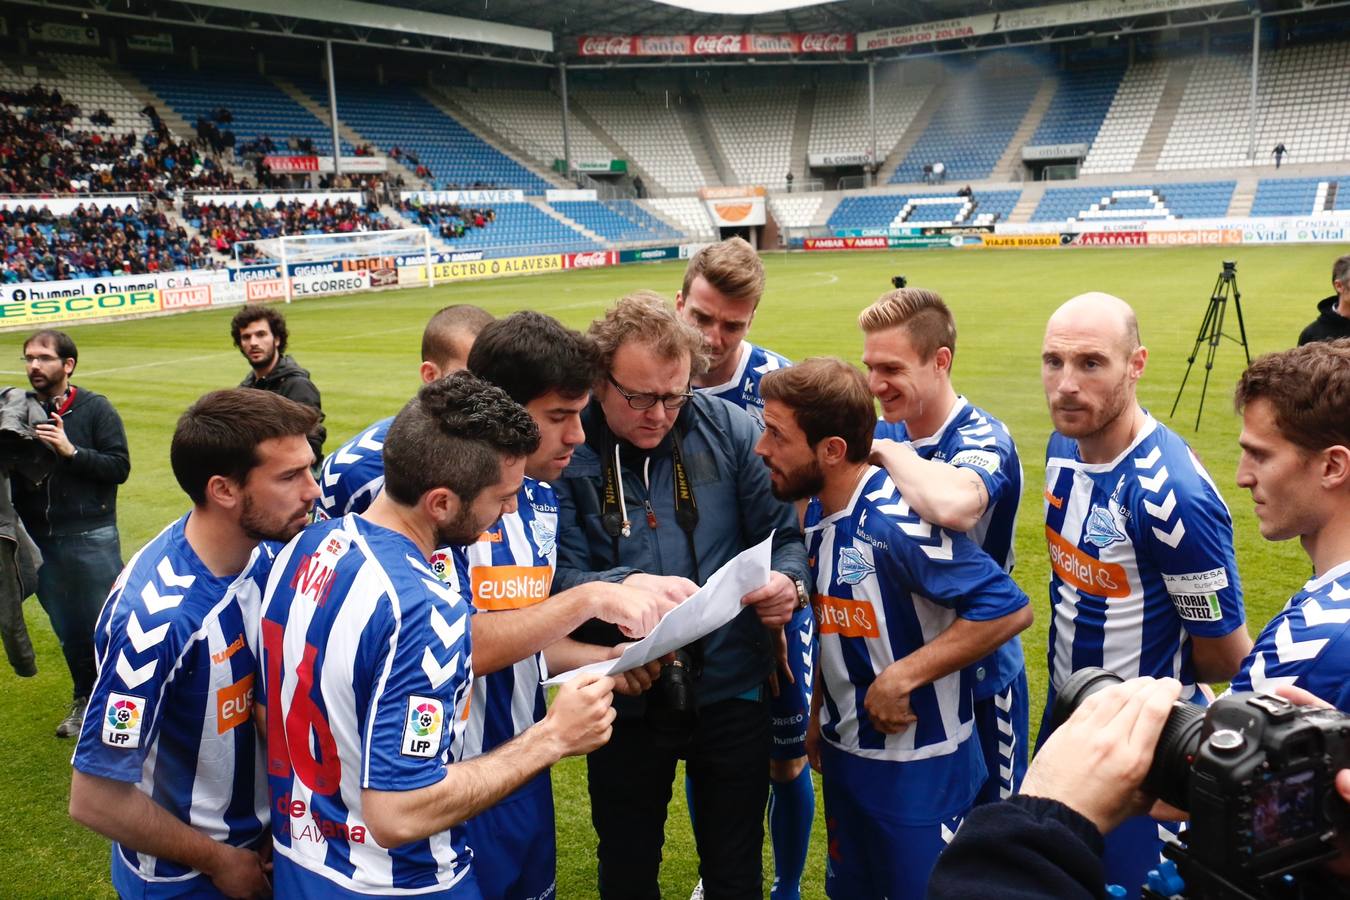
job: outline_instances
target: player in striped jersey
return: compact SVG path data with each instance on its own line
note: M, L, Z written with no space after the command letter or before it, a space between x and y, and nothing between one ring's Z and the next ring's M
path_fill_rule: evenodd
M1008 573L1014 568L1013 538L1022 485L1022 468L1016 447L1004 423L957 395L950 382L957 332L950 310L937 293L919 288L902 288L886 294L859 315L869 387L881 403L883 417L876 427L872 459L884 465L909 505L927 521L968 534ZM1029 708L1025 663L1020 638L1015 636L974 667L977 730L990 776L980 793L980 803L1004 799L1015 793L1027 768Z
M1232 690L1271 690L1286 685L1301 687L1350 714L1350 338L1328 343L1315 343L1258 358L1240 378L1235 401L1244 416L1237 484L1251 491L1262 535L1270 541L1298 537L1313 564L1314 575L1262 631L1232 684Z
M805 525L820 636L820 660L807 747L823 776L829 843L825 890L832 898L921 898L934 861L972 805L987 776L979 743L974 734L972 664L1030 624L1032 616L1027 597L989 556L965 535L933 526L913 512L884 470L868 464L875 421L872 395L861 372L836 359L813 359L768 376L763 383L766 429L756 450L771 470L774 494L784 499L815 497L806 510Z
M1196 684L1229 680L1253 645L1246 627L1228 510L1208 474L1184 442L1140 407L1135 392L1147 358L1132 309L1122 299L1092 292L1068 300L1049 319L1042 349L1042 378L1055 431L1048 440L1045 496L1046 534L1051 562L1048 715L1055 693L1073 671L1088 666L1103 667L1126 679L1141 675L1178 678L1185 699L1205 702ZM1157 863L1162 837L1155 821L1143 816L1131 819L1107 836L1106 868L1111 882L1130 887L1143 883L1148 869ZM1041 741L1049 734L1043 723Z
M763 427L763 403L758 385L767 373L792 364L787 358L745 340L764 290L765 278L761 259L745 240L737 236L703 248L691 258L675 301L678 315L702 333L709 353L709 371L691 378L696 391L726 400L745 410ZM809 709L815 650L814 622L810 611L802 608L784 629L790 679L780 678L771 701L772 746L770 760L770 795L768 817L776 867L770 900L798 900L815 808L814 787L806 767L804 739ZM688 803L693 814L692 794Z
M309 470L314 458L306 436L319 418L314 410L267 391L237 389L206 394L184 413L176 427L170 454L175 477L194 503L191 512L166 528L134 556L118 578L100 616L95 636L99 675L73 759L70 811L74 819L112 839L112 882L120 897L261 897L270 891L266 874L268 810L262 759L252 716L259 598L273 549L260 541L287 541L302 529L318 490Z
M461 823L515 790L563 756L587 752L609 739L612 678L581 678L563 688L543 721L525 735L473 760L462 760L465 706L472 677L470 610L461 584L442 582L427 564L437 547L468 543L515 505L526 457L538 448L539 434L532 420L500 390L465 372L426 385L393 421L384 450L385 487L363 516L347 516L308 529L280 553L262 603L263 665L268 733L268 772L274 809L275 879L277 895L480 897Z
M479 335L468 358L468 371L501 388L529 413L540 433L540 446L525 460L525 475L514 512L507 513L473 542L453 553L439 550L432 564L460 565L474 601L475 672L465 739L465 759L485 753L520 734L543 717L545 708L540 656L551 671L565 671L615 655L615 648L579 643L565 636L593 614L580 600L595 593L622 598L625 605L639 606L647 592L597 582L549 598L557 554L558 502L550 482L558 477L585 436L580 418L601 369L590 340L543 314L524 310L490 324ZM555 894L556 843L552 788L547 770L507 798L470 820L466 826L480 889L486 900L531 900ZM501 624L513 631L512 652L495 671L486 671L482 650L490 625ZM626 673L619 685L628 694L643 691L660 669L654 662L649 669ZM501 611L528 609L531 615L499 617ZM596 609L595 614L613 619L615 614Z
M371 424L324 459L319 481L322 493L315 505L315 518L333 518L364 511L382 488L384 473L381 452L385 436L393 420L392 416ZM444 307L432 316L424 329L421 345L420 380L424 384L464 368L471 347L477 335L494 317L477 306L464 304Z

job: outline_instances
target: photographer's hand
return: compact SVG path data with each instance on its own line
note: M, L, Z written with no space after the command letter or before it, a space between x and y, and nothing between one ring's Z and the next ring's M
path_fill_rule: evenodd
M1152 800L1140 790L1153 758L1155 746L1182 685L1177 680L1144 677L1113 685L1088 697L1071 716L1044 744L1028 771L1020 793L1059 801L1089 819L1104 835L1129 817L1147 811Z

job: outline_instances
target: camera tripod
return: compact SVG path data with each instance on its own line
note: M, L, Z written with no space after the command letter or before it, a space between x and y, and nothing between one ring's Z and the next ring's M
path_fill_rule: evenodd
M1195 426L1198 432L1209 379L1217 349L1222 338L1226 338L1242 345L1247 364L1251 363L1236 276L1236 262L1224 260L1222 270L1217 279L1191 353L1187 360L1188 364L1169 417L1174 416L1192 368L1202 346L1206 345L1205 372ZM1239 329L1240 339L1222 332L1228 298L1231 294Z

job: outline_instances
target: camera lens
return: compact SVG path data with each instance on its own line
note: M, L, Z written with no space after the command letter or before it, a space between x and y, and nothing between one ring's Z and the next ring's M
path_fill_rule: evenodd
M1192 763L1199 748L1206 712L1205 708L1178 700L1173 705L1154 751L1153 759L1143 785L1145 790L1177 808L1188 810L1188 787ZM1057 694L1051 715L1051 728L1056 729L1065 722L1086 698L1124 679L1104 669L1089 667L1074 672Z

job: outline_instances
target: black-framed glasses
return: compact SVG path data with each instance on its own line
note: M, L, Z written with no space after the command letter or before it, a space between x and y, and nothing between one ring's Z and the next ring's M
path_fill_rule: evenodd
M42 363L48 363L61 361L61 357L50 355L23 355L18 359L25 364Z
M648 393L633 393L627 390L614 379L611 374L606 376L608 381L614 386L627 402L630 407L636 410L644 410L652 408L659 402L666 409L680 409L690 401L694 395L692 391L687 390L681 393L659 395Z

